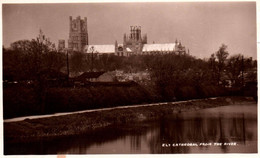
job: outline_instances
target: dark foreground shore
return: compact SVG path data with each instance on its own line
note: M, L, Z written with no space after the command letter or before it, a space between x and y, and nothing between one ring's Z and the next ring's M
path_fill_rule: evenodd
M253 100L252 98L240 97L219 97L221 98L216 98L193 100L182 102L174 102L157 105L148 106L132 107L119 109L115 109L100 111L96 111L83 113L73 114L61 116L55 116L47 118L31 119L27 119L23 121L13 122L4 123L4 142L7 143L32 142L41 139L45 139L65 136L72 135L82 134L113 125L140 122L140 121L155 120L165 116L177 113L215 107L221 106L225 106L235 104L242 104Z

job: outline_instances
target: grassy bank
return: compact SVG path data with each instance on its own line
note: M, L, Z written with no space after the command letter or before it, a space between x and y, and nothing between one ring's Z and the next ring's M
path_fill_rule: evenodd
M80 134L117 124L121 124L130 123L141 121L157 119L162 117L168 115L181 112L221 106L229 105L238 102L252 101L252 99L241 97L221 97L223 98L195 100L186 102L174 103L169 103L161 105L146 106L125 108L123 109L117 109L102 111L98 111L75 114L45 118L35 119L27 119L23 121L16 122L4 123L4 133L5 143L23 142L32 141L44 138L44 139L61 136L73 135Z

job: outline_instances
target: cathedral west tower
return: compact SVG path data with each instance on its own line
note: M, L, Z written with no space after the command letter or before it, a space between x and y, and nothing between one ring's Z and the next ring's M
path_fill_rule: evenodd
M71 51L83 51L84 48L87 44L88 46L88 40L87 23L87 19L85 16L84 19L81 19L79 15L76 19L72 19L72 16L70 16L70 23L69 32L68 49Z

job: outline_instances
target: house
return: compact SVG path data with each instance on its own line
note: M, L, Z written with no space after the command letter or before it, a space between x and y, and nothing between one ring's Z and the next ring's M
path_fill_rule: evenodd
M85 72L79 76L74 78L74 81L83 82L83 83L88 82L93 82L98 81L98 78L106 72L104 71L100 71L98 72Z

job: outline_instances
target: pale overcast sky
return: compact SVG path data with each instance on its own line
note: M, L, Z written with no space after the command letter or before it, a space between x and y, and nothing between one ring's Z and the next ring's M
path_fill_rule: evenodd
M146 33L148 37L148 43L169 43L173 42L177 39L181 41L183 45L190 49L190 54L199 58L208 58L212 53L216 52L222 43L228 45L228 50L231 55L240 53L248 57L256 58L256 2L191 2L181 3L177 2L157 3L145 2L147 3L102 3L46 4L3 4L3 45L8 48L11 43L18 40L35 38L41 28L44 33L53 42L57 44L58 39L66 39L66 48L69 34L69 15L75 18L79 16L88 18L88 22L89 44L114 44L116 39L121 44L123 40L123 34L128 33L131 25L142 26L142 34Z

